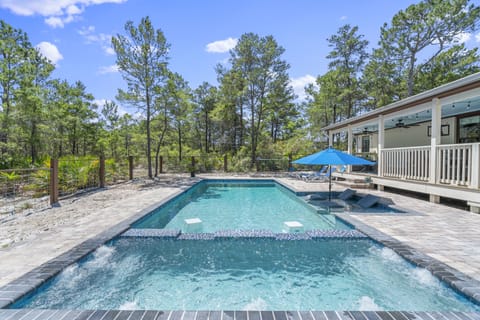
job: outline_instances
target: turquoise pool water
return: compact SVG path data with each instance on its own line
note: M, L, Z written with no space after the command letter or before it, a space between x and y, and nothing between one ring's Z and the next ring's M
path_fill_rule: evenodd
M100 248L86 259L67 268L34 295L15 304L13 308L86 309L222 310L402 310L431 311L442 310L479 311L480 309L447 287L425 270L412 266L388 248L382 247L369 240L313 240L281 241L269 239L179 240L128 238L119 238L115 243Z
M228 182L208 181L203 181L184 194L175 199L141 221L135 224L133 228L158 228L182 230L182 232L214 232L220 230L269 230L275 232L287 231L284 221L296 221L302 224L304 230L321 229L350 229L347 225L343 223L332 215L319 212L284 187L272 181L268 182L256 181L252 182L232 181ZM201 220L200 225L188 227L185 220L196 218Z

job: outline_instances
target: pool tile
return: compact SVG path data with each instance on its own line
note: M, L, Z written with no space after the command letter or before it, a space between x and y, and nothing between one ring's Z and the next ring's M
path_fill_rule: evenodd
M384 311L378 311L377 314L380 318L382 320L396 320L392 317L394 316L389 315L389 313Z
M125 232L120 235L122 237L150 237L171 238L175 238L179 236L181 232L180 230L175 230L155 229L129 229L129 230Z
M301 318L299 312L295 311L287 311L286 314L287 320L301 320ZM251 320L250 318L249 320Z
M182 320L195 320L196 316L196 311L185 311L183 316Z
M260 312L258 311L248 311L248 319L251 320L261 320Z
M235 320L235 312L233 311L223 311L222 314L222 320Z
M87 319L90 320L99 320L103 318L103 316L108 312L104 310L97 310L95 311L94 311L92 315Z
M63 319L69 319L82 320L86 320L91 316L93 315L94 311L92 310L85 310L78 314L78 316L74 318L70 317L62 318Z
M116 320L125 320L129 319L130 315L131 317L132 311L124 310L123 311L122 310L115 319Z
M327 314L323 312L319 311L312 311L311 313L315 320L321 320L334 319L338 319L334 313L332 313L332 318L328 318ZM336 318L333 318L334 317Z
M389 311L389 314L395 318L393 319L404 320L408 320L401 312L395 311Z
M182 240L214 240L215 238L213 233L189 233L187 234L180 234L177 239Z
M220 311L211 311L209 315L209 320L222 320L222 312Z
M131 316L130 316L129 320L141 320L145 312L144 310L137 310L133 311Z
M404 317L409 320L413 320L418 319L418 318L414 312L406 311L402 311L404 312L401 312ZM363 313L368 313L366 312L365 312ZM377 317L376 319L378 319Z
M283 311L274 311L275 320L287 320L286 313Z
M274 320L273 313L270 311L260 311L262 320Z
M197 311L196 317L195 320L208 320L209 315L209 311Z
M368 320L364 314L362 312L358 311L350 311L348 313L351 318L355 320Z
M235 311L235 320L248 320L248 318L247 311Z
M365 317L368 320L380 320L380 318L381 317L377 316L376 312L370 311L363 311L362 313Z
M299 311L299 314L302 320L314 320L312 313L309 311Z
M183 315L184 311L172 311L171 315L170 316L169 320L182 320Z
M170 316L171 312L172 311L159 311L157 315L156 314L156 319L154 320L168 320ZM116 318L115 320L117 320Z
M103 320L113 320L117 317L120 312L119 310L109 310L102 319Z

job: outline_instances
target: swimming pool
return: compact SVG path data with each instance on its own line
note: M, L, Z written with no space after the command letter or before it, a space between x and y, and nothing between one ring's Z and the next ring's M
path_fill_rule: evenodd
M89 241L45 266L33 270L31 278L17 283L23 287L52 268L72 264L25 296L7 307L14 309L19 308L28 313L30 309L117 309L144 310L149 309L184 310L355 310L480 311L480 307L452 289L425 269L415 267L389 249L378 244L342 222L340 230L330 227L323 230L309 230L304 233L279 233L278 228L256 231L239 230L233 232L225 231L223 227L215 232L183 233L176 229L154 229L164 227L178 215L179 211L191 204L213 199L226 199L229 204L236 198L222 197L230 192L229 188L253 189L253 193L273 186L290 200L314 215L319 214L289 190L272 181L254 182L211 181L202 182L163 204L151 214L143 212L139 216L146 215L131 229L110 241L86 257L78 261L94 243L103 244L119 233L112 230L107 239ZM237 215L242 213L247 201L240 201L230 214ZM255 199L262 203L273 195ZM319 215L334 218L335 226L340 220L331 215ZM452 275L453 279L464 280L463 276ZM207 191L210 185L215 192ZM84 315L92 313L83 310ZM4 292L8 298L11 293ZM260 216L269 216L263 212Z
M480 308L450 289L424 269L417 268L408 263L391 250L376 244L370 240L312 240L282 241L266 239L179 240L146 238L120 238L114 242L100 248L86 259L69 267L34 295L16 303L13 308L92 309L208 310L383 310L438 311L443 310L476 311Z
M267 230L275 232L288 231L284 222L297 221L302 225L303 230L351 229L333 215L315 209L289 190L274 181L224 181L212 180L210 181L202 181L187 192L163 206L133 226L135 228L160 228L170 230L182 230L182 232L213 232L221 230ZM202 222L194 228L185 224L188 219L198 219Z

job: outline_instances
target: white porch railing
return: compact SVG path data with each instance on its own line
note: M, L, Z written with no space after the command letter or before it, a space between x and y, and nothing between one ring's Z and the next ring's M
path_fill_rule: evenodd
M479 188L480 180L480 143L472 143L468 144L462 144L440 145L436 146L436 158L435 183L474 188ZM418 147L390 148L383 149L381 155L383 170L380 174L381 176L390 177L401 179L421 181L429 181L430 175L430 154L431 146L422 146Z
M419 147L411 147L393 148L383 149L382 152L383 172L381 174L386 177L391 177L401 179L405 179L423 181L429 181L430 150L430 146L421 146Z
M454 144L450 145L441 145L437 146L437 167L436 169L437 183L464 186L468 186L471 184L472 176L472 166L473 164L472 151L474 144ZM478 160L476 165L478 166Z

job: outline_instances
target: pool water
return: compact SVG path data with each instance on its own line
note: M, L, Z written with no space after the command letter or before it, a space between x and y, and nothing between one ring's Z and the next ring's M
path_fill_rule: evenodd
M480 308L450 289L425 270L412 266L391 250L376 244L370 240L311 240L281 241L270 239L179 240L151 238L120 238L113 243L100 248L83 261L69 267L33 295L16 303L12 308L89 309L217 310L371 310L438 311L442 310L479 311Z
M212 181L203 181L181 196L160 208L146 218L134 225L134 228L157 228L181 230L188 233L193 232L213 232L221 230L267 230L275 232L283 232L287 230L283 222L290 221L297 221L301 223L305 231L315 229L325 230L330 229L350 229L350 227L343 223L332 215L319 212L286 188L274 182L234 182L224 183ZM187 227L185 220L195 218L201 219L200 227L192 228Z

